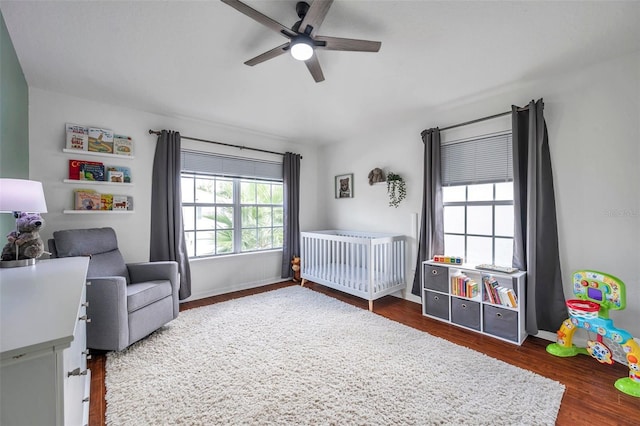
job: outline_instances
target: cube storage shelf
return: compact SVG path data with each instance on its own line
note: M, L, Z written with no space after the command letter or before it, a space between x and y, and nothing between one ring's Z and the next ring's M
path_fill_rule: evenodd
M422 311L423 315L511 343L521 345L527 336L525 329L525 293L526 271L521 271L510 274L477 269L470 265L459 265L447 264L431 261L425 261L422 265ZM503 288L512 289L517 299L517 304L516 308L497 303L492 303L487 290L483 284L484 276L490 276ZM472 297L467 297L456 294L454 278L462 274L475 281L478 286L478 293Z

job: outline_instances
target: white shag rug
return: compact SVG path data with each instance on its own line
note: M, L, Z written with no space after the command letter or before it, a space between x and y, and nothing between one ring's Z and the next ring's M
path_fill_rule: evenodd
M564 390L562 384L321 294L297 285L182 312L178 318L144 340L119 353L108 353L106 365L106 425L267 425L271 424L374 425L554 425Z

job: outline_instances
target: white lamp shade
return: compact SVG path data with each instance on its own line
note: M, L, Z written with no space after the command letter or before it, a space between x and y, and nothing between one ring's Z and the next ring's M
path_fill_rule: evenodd
M294 59L302 61L305 61L309 59L313 56L313 49L310 45L305 42L298 42L292 44L290 51Z
M0 212L17 212L44 213L48 212L41 182L21 179L0 178Z

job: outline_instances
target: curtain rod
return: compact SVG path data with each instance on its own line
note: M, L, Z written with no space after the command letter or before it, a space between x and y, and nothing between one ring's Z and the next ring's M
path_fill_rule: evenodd
M511 111L504 112L480 118L465 122L453 125L448 126L440 129L440 131L450 130L451 129L468 125L476 123L503 116L508 115L512 113ZM521 108L517 108L517 111L523 111L528 110L528 106L526 106Z
M239 145L232 144L215 141L197 138L190 137L181 135L181 138L190 140L211 143L231 147L238 148L242 150L249 150L284 156L284 153L267 150L257 148L247 147ZM150 134L160 135L162 131L155 131L150 129L148 132ZM300 156L301 160L304 157Z

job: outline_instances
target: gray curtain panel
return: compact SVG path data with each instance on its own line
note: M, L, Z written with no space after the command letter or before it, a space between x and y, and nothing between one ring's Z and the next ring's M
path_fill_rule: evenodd
M187 299L191 294L191 278L190 269L183 226L181 202L181 138L178 132L163 130L158 137L153 165L152 180L151 219L150 261L177 261L180 278L179 300Z
M438 127L422 131L422 137L424 145L423 182L423 200L420 227L420 234L418 242L418 253L415 274L411 293L421 297L421 284L422 262L430 259L437 254L444 254L444 236L442 190L440 131Z
M527 271L526 312L526 331L530 334L535 334L540 330L556 332L568 316L563 289L558 246L556 211L552 171L546 123L543 116L544 104L541 99L535 102L532 100L527 108L512 107L513 154L514 158L514 206L515 218L513 266L519 269Z
M293 276L290 262L293 256L300 256L300 239L299 210L300 202L299 198L300 188L300 162L301 156L297 154L287 152L284 156L283 163L284 208L284 241L283 248L281 278L289 278Z

